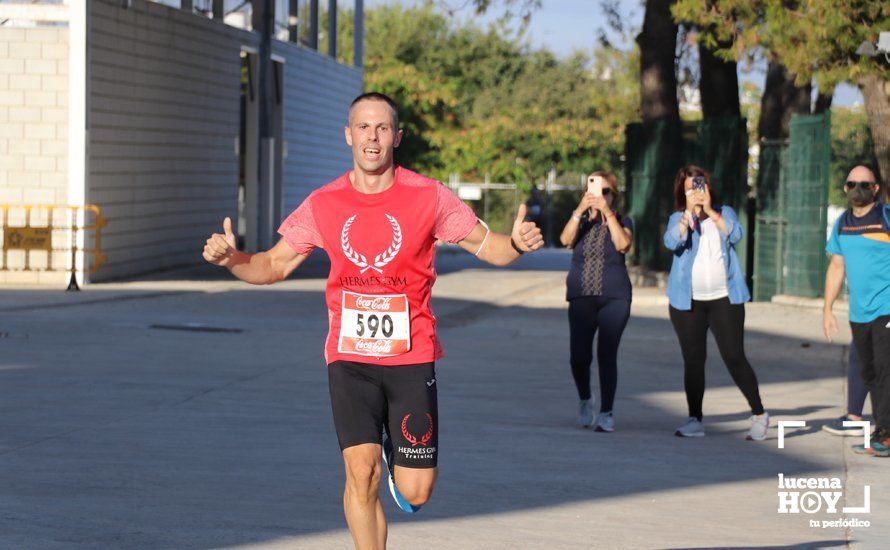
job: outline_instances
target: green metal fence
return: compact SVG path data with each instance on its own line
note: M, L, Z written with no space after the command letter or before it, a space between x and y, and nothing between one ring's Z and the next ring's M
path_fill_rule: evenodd
M766 141L761 144L757 182L757 214L755 248L754 287L753 296L756 301L768 301L777 293L808 297L819 297L823 293L826 258L824 253L827 195L830 159L830 112L818 115L796 116L792 117L790 141Z
M791 124L791 139L787 156L785 209L788 221L784 256L786 269L783 293L796 296L819 297L823 294L826 263L824 248L828 195L828 181L830 165L830 111L823 114L793 117Z
M783 293L784 239L787 223L784 213L784 188L782 184L782 158L788 146L787 140L770 140L761 142L760 147L756 185L757 194L756 209L756 220L754 236L754 258L753 297L755 301L769 301L774 295Z
M667 219L674 208L673 181L676 171L685 164L697 164L711 172L720 203L734 207L746 229L750 222L747 194L747 133L745 120L737 117L716 117L695 122L682 122L678 120L666 120L643 124L630 124L626 129L627 193L629 211L635 222L635 252L631 262L656 270L667 270L670 266L670 254L662 244L662 236L666 228ZM737 247L743 267L747 264L747 254L744 244Z
M734 208L745 231L745 238L735 246L745 275L750 276L748 245L752 240L749 233L753 216L748 195L748 137L745 119L734 117L716 117L703 120L694 126L695 132L686 142L693 144L686 156L686 162L704 167L711 173L719 203Z
M670 255L661 242L669 215L673 210L672 185L675 172L683 165L684 155L682 122L678 120L663 120L652 123L627 125L626 130L626 191L627 209L635 224L634 239L635 243L631 262L655 270L667 270L670 266Z

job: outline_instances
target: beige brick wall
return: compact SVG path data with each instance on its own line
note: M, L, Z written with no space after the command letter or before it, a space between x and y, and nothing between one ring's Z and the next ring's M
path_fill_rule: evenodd
M20 205L27 204L68 204L68 185L67 163L68 159L68 113L65 100L68 93L68 28L59 26L30 28L0 27L0 204ZM7 255L8 267L14 271L0 270L0 284L49 284L58 286L68 279L68 273L48 273L16 271L24 266L24 252L11 250ZM46 267L46 253L35 252L31 257L32 267ZM15 214L11 214L10 222L20 223Z
M48 27L24 28L0 27L0 204L67 204L67 108L61 99L68 94L68 31L67 27Z

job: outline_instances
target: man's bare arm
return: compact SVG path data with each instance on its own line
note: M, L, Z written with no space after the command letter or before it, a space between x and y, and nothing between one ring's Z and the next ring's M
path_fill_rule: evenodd
M232 231L230 218L226 218L223 225L224 233L215 233L207 240L202 256L210 263L227 268L237 278L248 283L259 285L271 284L285 279L304 261L307 255L298 253L282 238L271 250L254 254L248 254L237 250L235 237Z
M539 228L533 223L524 221L526 206L521 204L510 236L491 232L482 223L477 223L473 229L458 245L487 263L498 266L508 266L521 256L520 250L524 253L540 249L544 244L543 237Z
M845 265L843 256L835 254L831 256L826 274L824 296L823 319L823 333L828 341L832 343L832 333L837 332L838 328L837 321L832 311L833 305L841 290L845 275Z

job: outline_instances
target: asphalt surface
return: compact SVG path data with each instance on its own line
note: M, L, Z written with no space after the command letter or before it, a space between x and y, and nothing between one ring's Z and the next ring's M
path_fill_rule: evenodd
M806 420L807 427L787 430L785 449L778 449L775 428L765 442L745 441L749 413L711 341L705 409L707 437L689 440L672 435L686 417L681 358L662 291L636 288L633 313L621 347L615 434L596 433L576 427L577 399L568 368L568 328L563 293L568 254L553 250L526 257L508 270L488 269L469 255L447 251L440 255L434 306L447 356L437 364L440 406L440 479L432 501L415 517L399 513L384 490L392 548L490 549L495 548L885 548L890 532L890 499L887 495L890 460L854 455L846 449L855 441L825 434L819 426L842 413L844 360L849 330L830 346L822 340L819 310L771 304L748 304L746 349L759 378L765 406L776 420ZM341 510L343 471L330 414L322 344L327 326L323 295L324 262L315 260L297 278L271 287L251 287L210 269L168 273L135 282L88 286L81 294L48 289L0 288L0 548L352 548ZM837 478L844 487L838 512L778 514L778 473L788 477ZM870 485L870 513L841 513L840 506L862 506L864 485ZM822 520L870 521L868 528L821 527Z

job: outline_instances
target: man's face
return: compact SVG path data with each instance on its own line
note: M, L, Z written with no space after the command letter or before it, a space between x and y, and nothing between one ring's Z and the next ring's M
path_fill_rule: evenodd
M402 132L394 126L394 114L390 106L385 101L371 100L364 100L355 105L351 110L349 124L345 129L346 144L351 145L355 162L363 172L371 174L379 174L384 172L393 165L393 151L399 144L402 137Z
M864 167L855 167L849 174L846 181L844 189L849 201L855 206L865 206L874 202L879 190L879 186L873 173L868 169Z

